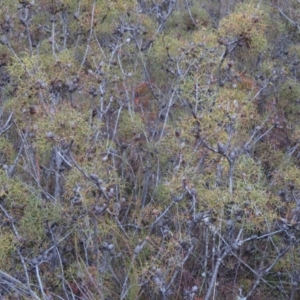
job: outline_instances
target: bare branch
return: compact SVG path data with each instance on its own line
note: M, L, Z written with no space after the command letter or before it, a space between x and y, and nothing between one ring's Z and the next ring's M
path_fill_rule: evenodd
M12 178L14 175L16 167L20 159L24 149L24 147L29 133L26 129L25 134L23 137L21 135L22 143L22 144L20 148L16 158L15 159L13 163L14 164L10 166L8 170L8 177Z
M12 125L11 121L13 114L14 113L10 113L10 114L7 120L6 119L6 123L0 128L0 135L2 134L9 129Z

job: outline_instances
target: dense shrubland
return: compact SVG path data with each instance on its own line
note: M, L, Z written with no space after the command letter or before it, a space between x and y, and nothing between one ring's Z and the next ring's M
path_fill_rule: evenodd
M0 43L0 279L0 299L253 299L299 299L300 173L299 169L300 109L299 66L300 58L298 17L300 13L299 1L168 1L95 0L61 1L4 1L0 5L1 34Z

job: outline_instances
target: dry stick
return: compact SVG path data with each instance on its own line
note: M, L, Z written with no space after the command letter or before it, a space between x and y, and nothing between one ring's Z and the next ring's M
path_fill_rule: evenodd
M266 135L273 129L275 128L275 125L272 126L264 133L257 138L253 143L254 146L260 139L261 139Z
M176 269L169 283L165 289L165 293L170 289L178 275L178 274L180 271L176 266ZM180 264L181 264L181 271L185 263L192 253L193 249L194 249L194 245L191 245L188 250L187 254L186 255Z
M249 298L254 292L258 285L259 285L263 275L268 273L268 272L273 266L273 264L272 263L270 267L266 269L262 268L263 269L259 270L258 269L257 278L254 284L251 289L246 296L245 299ZM283 256L285 252L286 252L288 248L286 248L282 254L283 255L278 255L274 261L275 262L277 262L281 256Z
M269 273L270 271L275 265L279 260L282 257L287 253L290 248L296 245L300 242L300 238L293 243L281 251L274 260L268 268L264 268L260 270L259 271L257 279L251 290L248 293L246 297L246 299L250 297L252 295L256 288L259 284L262 279L262 276Z
M196 208L196 204L197 198L195 192L190 189L188 185L185 185L185 189L189 195L192 199L192 205L191 209L193 213L193 220L195 223Z
M209 300L213 290L215 288L215 284L217 277L219 268L222 263L224 259L231 251L231 247L229 246L227 246L225 250L221 256L219 257L218 257L214 270L207 293L204 299L205 300Z
M120 201L121 192L120 191L120 187L118 183L118 177L119 179L118 175L114 175L116 176L115 179L116 184L117 182L116 187L115 196L116 200L115 198L116 203L119 203ZM112 156L113 169L115 170L119 169L118 168L116 164L115 158L116 157Z
M153 85L151 83L150 77L146 67L146 64L144 60L144 57L141 50L138 46L138 42L136 38L137 37L133 37L135 38L136 45L139 52L142 64L142 66L144 70L145 75L148 83L148 87L149 87L153 96L156 100L160 100L159 99L157 95L154 90Z
M270 266L263 273L263 274L259 274L256 272L236 255L233 250L240 247L240 246L246 242L253 240L258 240L263 239L284 231L285 230L279 230L269 233L267 233L259 237L255 235L243 240L239 240L243 230L242 227L235 241L232 245L228 245L219 233L220 238L226 243L226 247L224 252L223 252L222 256L217 259L217 263L214 269L214 272L213 277L215 277L211 279L209 290L206 295L205 300L209 300L209 299L211 295L212 283L214 287L214 285L220 265L228 254L231 253L238 259L248 268L255 274L259 277L258 278L255 284L249 293L253 293L258 284L259 284L260 280L266 282L264 283L268 284L262 277L264 273L265 274L271 270L276 263L287 251L285 248L284 253L281 252ZM250 296L248 294L245 299ZM296 244L297 242L293 243Z
M9 129L12 125L11 121L13 113L10 113L10 114L7 120L6 119L6 123L0 128L0 135L2 134Z
M156 191L158 186L160 183L160 173L161 175L160 168L160 162L158 154L157 156L157 169L156 173L155 188L153 193L154 195Z
M128 106L128 110L130 114L130 116L132 116L132 112L130 102L129 100L130 98L128 93L128 89L126 87L126 82L125 84L126 78L126 74L123 68L121 58L120 59L121 52L118 52L117 59L118 57L118 62L121 70L122 76L122 78L123 88L125 92L126 98L128 105L126 106Z
M117 119L116 117L115 127L113 132L112 141L116 140L115 139L115 138L117 131L118 126L121 113L121 112L123 108L123 104L121 102L120 107L118 110Z
M25 16L23 17L22 15L20 18L21 23L25 26L26 30L26 33L29 45L30 54L31 56L33 52L32 49L32 42L30 34L29 25L31 20L30 19L29 15L29 11L28 7L26 7L24 8L25 12Z
M200 139L195 146L191 156L187 161L186 164L185 171L189 170L190 166L190 164L195 155L193 154L197 153L197 152L203 141L204 140ZM193 165L195 172L194 170L195 174L197 170L200 163L201 163L201 159L203 159L203 155L199 161L198 165L195 167L193 163Z
M90 181L93 182L102 193L108 202L110 200L105 190L101 188L101 184L100 186L99 182L95 182L95 180L94 180L86 173L85 172L77 163L73 157L71 153L70 152L70 157L75 166L84 176L86 178Z
M55 146L53 150L54 150L55 164L55 171L54 169L55 175L55 186L54 197L56 201L60 200L61 191L60 180L60 173L59 171L61 167L62 161L62 159L60 155L58 154L59 152L56 146Z
M99 85L100 95L100 116L98 116L98 118L101 122L103 117L106 113L107 113L110 107L113 100L113 96L110 97L109 102L107 105L105 111L104 108L104 100L105 90L106 80L102 80L104 81Z
M0 278L2 278L1 283L4 279L4 283L8 285L13 289L25 297L31 297L37 300L41 300L40 299L34 292L21 282L8 274L5 272L1 270L0 271Z
M74 12L73 17L77 20L79 19L80 5L81 7L82 0L79 0L77 11ZM74 52L76 54L80 39L81 36L80 32L77 37L76 42L74 48L75 49Z
M178 84L176 84L173 89L169 102L168 102L166 114L162 130L158 142L160 142L163 136L168 119L170 111L171 108L176 101L178 99L173 99L175 96L175 94L178 90ZM188 66L183 74L181 72L179 69L178 63L180 60L185 54L184 52L177 61L178 77L178 82L187 76L188 73L190 69L193 65L193 63L192 63Z
M298 143L288 151L288 156L290 157L294 156L293 155L300 145L298 141Z
M78 290L79 290L81 294L84 294L84 292L81 287L81 286L73 276L72 277L74 285L75 283ZM87 300L87 298L83 298L86 300ZM78 299L77 295L76 298L77 299Z
M36 157L35 152L32 146L32 145L29 144L29 147L26 147L24 152L31 167L33 171L31 172L27 170L22 166L22 169L28 173L31 177L33 177L37 185L40 190L43 190L40 185L40 178L39 165Z
M122 286L122 290L120 298L120 300L126 299L125 298L130 289L130 285L129 287L127 287L127 283L129 278L130 273L134 265L134 263L138 255L145 245L147 241L144 238L143 242L134 249L134 253L128 270L124 281Z
M295 294L295 293L298 289L298 284L299 280L298 279L299 273L295 272L296 273L292 272L293 273L289 276L291 281L292 289L289 300L294 300ZM294 251L291 251L290 256L291 258L289 259L293 262L291 263L292 267L292 270L296 270L294 269L298 267L296 266L295 265L295 258L297 262L298 252L296 255L296 259L295 257L295 253L292 252Z
M226 245L226 246L222 254L217 259L216 265L215 265L212 277L210 281L209 287L206 295L204 299L205 300L209 300L211 296L212 292L216 285L216 281L219 269L225 258L228 254L232 252L233 249L240 246L241 244L240 237L242 233L243 229L244 228L241 228L237 236L237 237L232 245Z
M247 141L243 147L243 148L247 150L248 147L257 133L260 129L261 128L264 126L269 119L269 116L267 116L267 118L263 121L262 125L255 128L252 135L248 141ZM258 140L262 138L261 136L260 138L256 138L255 142L253 142L253 147L257 141L260 141Z
M157 94L158 93L155 93L153 86L151 83L151 80L148 72L146 66L142 52L139 46L138 47L138 42L136 38L137 37L133 37L135 38L136 45L140 55L142 64L146 78L148 83L148 87L149 87L153 96L156 100L159 100L159 98Z
M41 293L42 293L42 296L44 300L47 300L46 294L45 294L42 282L40 276L39 271L38 264L35 266L36 274L38 281Z
M111 273L115 280L119 285L120 287L122 283L121 282L119 277L118 279L118 277L115 273L110 263L105 262L105 267L107 267Z
M211 269L214 270L215 268L216 261L215 260L216 256L217 242L216 243L217 230L213 230L212 235L212 254L211 258L212 256L211 263ZM206 277L209 274L205 274Z
M55 198L46 191L44 189L40 184L40 182L32 173L25 169L21 166L21 167L27 174L27 175L32 177L35 181L40 191L46 196L47 200L52 199L50 200L54 200L52 201L55 202Z
M59 244L67 238L73 231L71 231L68 233L55 244L57 245L54 245L48 248L44 253L45 254L46 254L53 249Z
M81 70L86 60L87 55L89 48L90 43L92 38L93 32L94 22L95 6L95 2L94 0L92 7L91 21L90 26L90 31L88 39L86 48L84 56L81 64L80 68Z
M69 283L68 282L67 280L66 283L67 284L69 289L71 293L72 300L75 300L74 294L72 289ZM62 298L56 295L58 297L63 300L66 300Z
M234 165L234 161L230 159L228 159L229 165L229 179L228 177L229 183L229 192L231 196L233 192L233 177Z
M52 46L52 52L55 59L57 62L57 57L55 51L55 20L52 20L52 34L51 38ZM55 16L52 17L55 18Z
M186 6L188 10L189 15L194 25L198 28L199 28L199 26L195 20L194 19L190 9L190 6L187 0L185 0Z
M11 46L6 36L2 36L0 39L0 44L5 45L6 45L15 57L22 67L27 74L28 75L30 76L31 75L27 70L25 66L22 62L20 58L17 55Z
M158 218L153 222L151 226L148 234L144 240L138 245L135 247L134 252L130 265L129 269L126 275L125 279L123 283L121 297L120 295L120 300L126 299L125 298L126 296L129 291L130 287L127 287L127 283L129 278L130 272L132 268L137 257L142 250L146 244L148 240L148 238L151 234L155 228L156 224L163 218L172 207L175 203L173 200L172 203L166 208L164 212L162 212Z
M135 184L133 189L135 190L137 187L137 181L134 170L133 170L131 165L123 158L110 150L109 148L108 150L108 154L112 154L111 155L116 157L118 158L127 165L128 165L128 166L130 169L134 180L133 180Z
M25 134L22 141L22 144L17 155L17 156L14 161L13 165L10 166L8 170L8 177L11 178L13 177L16 167L19 161L25 145L26 140L28 136L28 131L26 130Z
M291 19L278 7L277 8L281 15L289 21L293 26L297 27L298 30L300 30L300 28L299 24Z
M151 177L151 173L148 166L147 165L147 170L145 176L144 174L144 179L142 192L141 199L141 208L143 209L146 205L146 201L148 193L150 177ZM142 211L141 212L142 214Z
M269 82L267 82L264 86L260 88L260 89L250 101L251 102L253 102L265 88L268 86Z
M65 284L64 270L62 261L60 253L58 247L58 243L54 234L50 226L49 227L49 231L50 229L51 236L53 243L53 245L57 253L60 265L61 271L62 286L64 291L67 298L68 299L69 299Z
M56 297L61 300L65 300L65 299L56 294L50 292L50 294ZM73 292L72 294L72 299L75 300L74 295L73 297ZM50 297L47 298L50 299ZM71 288L70 289L71 291Z
M22 267L23 267L26 279L27 288L28 288L30 294L34 294L34 293L30 288L30 281L28 271L22 254L19 247L17 247L17 251L21 261ZM14 224L13 219L8 213L2 205L0 203L0 207L3 212L7 218L10 222L15 236L19 242L21 239L16 228Z
M177 76L181 77L182 80L189 72L191 68L197 64L198 59L194 59L186 68L183 74L182 71L180 68L180 67L179 63L190 53L191 49L187 49L184 53L182 53L176 61L177 72Z
M208 264L209 252L209 235L208 226L205 226L205 254L204 269L204 273L205 277L206 277L208 273L207 268Z
M155 36L159 34L163 27L165 23L171 14L173 10L174 6L176 2L177 1L169 0L168 2L169 5L167 13L163 16L162 17L161 23L160 24L155 34ZM166 1L165 2L166 4Z
M231 254L238 259L241 264L242 264L252 272L255 276L259 276L257 272L246 263L238 256L232 251ZM275 288L271 285L270 286L270 282L269 284L265 279L261 278L262 281L271 288Z
M177 88L174 87L174 88L170 97L169 101L167 105L167 109L164 122L161 132L158 142L159 143L163 137L164 133L167 123L169 115L170 110L172 106L175 102L176 101L172 99L174 98L176 91L177 93Z
M7 280L6 284L11 283L10 287L22 294L22 296L26 297L30 297L39 300L41 299L31 290L30 285L29 277L26 265L22 255L19 249L17 249L25 273L27 284L27 286L22 283L8 274L0 270L0 278L2 277L6 282ZM6 216L11 222L14 233L18 240L20 240L20 236L19 236L11 217L10 216L2 206L1 204L0 206L1 210L3 211ZM50 247L48 250L44 252L46 253L54 248L54 246ZM65 239L70 233L63 238L57 243L59 243Z
M111 104L113 98L111 96L110 101L105 111L104 110L103 105L104 101L105 89L106 80L103 80L103 84L102 82L99 87L101 96L100 99L100 111L101 115L100 120L101 120L103 116L108 110ZM118 42L117 42L114 48L111 52L111 55L108 62L109 70L112 64L113 60L113 59L118 50L125 44L128 42L125 42L119 45ZM120 116L120 109L122 109L123 105L124 104L120 104L121 107L120 108L118 112L118 120ZM114 132L113 135L114 138L116 134L116 126ZM98 41L98 43L101 50L102 50L101 46ZM118 122L116 122L116 125L117 127L118 123Z
M233 173L235 165L234 164L237 155L238 154L233 151L232 150L229 154L225 153L227 152L227 150L223 152L210 146L203 140L203 142L206 148L225 157L227 160L229 164L228 178L229 192L232 196L233 190ZM228 148L229 148L230 141L229 139Z
M100 49L102 56L102 58L103 56L105 60L108 61L107 56L106 58L106 54L103 49L100 43L98 38L95 33L94 31L93 34L94 38L98 45L98 46Z
M68 34L67 25L67 12L64 10L62 11L60 16L62 20L63 32L64 39L63 42L63 49L66 49L67 39Z
M94 214L92 217L93 232L94 248L94 253L95 257L94 262L96 267L97 273L97 283L98 281L100 285L101 283L101 289L103 289L102 286L101 279L100 281L101 275L100 275L99 256L99 250L98 252L99 247L98 236L99 236L97 224L97 220ZM99 294L102 296L100 296L101 300L105 298L103 298L103 294L100 290ZM92 281L96 286L95 282L95 279L93 278L92 277Z
M278 230L273 232L267 233L258 237L257 235L254 235L241 241L242 245L243 244L246 242L248 242L254 240L258 240L267 238L279 233L284 232L284 230L282 229ZM246 267L257 277L259 276L257 272L254 270L238 256L232 250L231 254L237 258L241 264L242 264ZM272 288L273 288L265 279L261 278L262 281L267 285Z
M100 290L98 286L97 285L98 281L99 280L95 281L95 278L90 275L90 270L89 272L87 265L89 264L85 263L84 262L84 267L88 275L90 280L94 285L94 286L97 290L98 294L100 295L100 299L97 298L97 300L101 300L105 299L103 297L104 293ZM91 294L90 290L87 289L87 287L84 288L86 288L86 292L90 293L91 297L92 300L94 300L94 298ZM83 260L80 256L79 258L82 263L83 263Z

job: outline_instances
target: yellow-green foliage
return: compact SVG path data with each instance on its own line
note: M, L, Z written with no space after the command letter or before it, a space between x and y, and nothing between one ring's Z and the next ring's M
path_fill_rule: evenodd
M262 166L256 162L251 158L246 156L243 156L239 157L236 163L235 172L236 179L240 178L240 180L243 185L243 189L248 188L252 189L254 186L259 187L263 187L264 184L266 184Z
M255 148L256 154L258 155L259 159L266 171L267 172L271 170L273 171L274 169L278 168L279 165L284 164L285 159L285 155L284 152L280 151L276 151L276 145L273 144L275 143L269 142L268 141L264 143L258 143Z
M28 194L27 199L21 204L24 205L24 213L20 221L19 232L22 237L29 243L33 243L38 244L38 241L42 241L44 239L46 232L45 227L48 221L50 223L59 221L61 217L62 208L59 204L47 203L49 204L41 203L40 199L35 196L37 195L32 195Z
M46 54L32 55L32 56L25 54L21 57L21 60L14 58L12 63L8 67L9 74L11 75L18 84L18 88L14 95L15 96L5 103L6 108L10 110L14 109L16 112L16 120L28 120L28 115L26 115L30 105L38 105L43 103L42 110L46 110L45 104L52 101L49 98L49 90L50 84L55 84L56 82L60 82L61 86L70 79L77 75L78 66L75 60L73 52L70 50L64 50L59 53L56 58L51 55ZM42 88L40 83L44 86Z
M16 11L19 3L17 2L19 1L2 0L0 6L0 16L2 20L6 20L4 19L8 16L12 17L11 14L12 11Z
M298 151L300 128L298 119L300 92L296 62L300 56L299 47L292 41L296 36L295 29L288 38L289 54L282 43L280 18L285 18L277 9L260 0L243 1L239 0L151 1L121 0L11 1L3 0L0 11L1 44L0 49L0 172L0 268L18 279L24 273L17 250L24 256L31 288L42 295L41 285L47 297L50 292L62 298L72 294L76 298L100 299L105 298L148 299L161 297L159 278L163 279L171 300L183 299L192 286L199 287L195 298L206 297L208 286L214 284L208 275L216 271L216 258L211 255L217 246L221 256L238 236L244 239L283 228L286 232L243 243L222 260L217 276L216 297L235 300L238 291L234 283L246 286L245 296L251 289L262 266L267 270L276 257L282 261L275 270L286 274L279 284L286 297L300 298L290 279L299 261L291 243L282 242L293 232L297 241L299 233L291 226L280 225L286 217L290 223L298 221L295 199L300 189ZM275 278L268 270L252 296L256 299L276 299L278 290L269 296L266 282ZM41 283L31 268L32 257L56 252L60 253L38 266ZM276 3L292 20L297 21L297 0ZM27 14L31 17L29 27L19 18ZM209 219L194 220L204 212L212 215ZM60 169L55 150L59 151L64 162ZM283 201L278 195L278 190L285 191L288 201ZM277 250L283 247L288 251L286 260ZM4 124L12 111L11 127ZM203 271L199 257L206 257ZM13 163L15 168L12 177L8 171ZM256 250L245 253L252 244ZM236 264L249 266L235 269ZM136 246L144 246L138 254ZM55 250L55 238L59 243Z
M299 98L300 100L300 87L298 81L291 79L290 79L280 86L279 92L278 107L284 111L285 112L285 116L288 120L293 121L298 121L298 115L300 107Z
M0 243L4 248L0 248L0 255L9 257L11 252L14 248L16 243L36 243L36 245L44 239L46 231L45 230L45 222L54 222L60 220L61 206L50 203L46 204L32 191L17 179L9 179L2 171L0 174L0 193L1 203L3 207L13 220L19 239L21 240L17 240L17 237L12 238L16 233L12 231L9 220L7 220L9 226L6 228L6 234L0 235L0 239L3 239L3 243ZM10 246L5 243L9 240L12 242ZM33 249L32 250L37 251L37 249Z
M191 11L190 9L191 15L187 10L181 11L179 10L174 12L171 17L167 20L166 25L166 31L175 31L181 34L187 34L186 32L192 31L204 26L205 27L206 27L210 24L209 16L206 11L198 7L192 7Z
M114 20L119 17L123 14L127 12L132 12L135 6L136 2L131 0L125 1L109 1L109 2L101 0L94 1L88 0L83 0L74 12L76 14L80 28L84 33L88 33L92 29L98 32L111 32L115 25ZM92 16L94 19L94 24L91 23ZM74 3L74 1L70 1L70 4Z
M220 23L219 33L221 37L235 38L239 38L244 37L245 41L244 41L248 49L247 52L252 53L257 53L261 52L266 49L267 45L267 34L268 30L271 26L271 21L269 17L266 13L266 8L262 9L262 6L259 6L251 1L251 2L248 1L237 5L233 13L224 18Z
M9 230L10 230L8 226L6 228L0 229L0 268L3 270L7 270L11 267L11 263L12 263L10 260L12 257L13 252L16 248L17 243L16 238L13 233L8 231ZM7 223L9 223L8 220Z
M131 115L127 112L124 112L120 120L119 124L118 135L120 139L124 139L129 141L133 139L135 135L142 134L144 133L144 129L145 125L140 115L136 114Z
M212 29L204 27L200 27L199 29L194 31L191 36L191 41L197 44L203 45L207 47L216 47L217 43L218 36L216 31ZM210 56L209 53L206 52L204 56L205 60L210 60L206 58L209 58L211 55L211 58L216 59L212 52Z
M299 99L300 95L300 88L298 82L295 80L290 79L284 83L281 87L279 93L279 106L281 106L283 107L288 105L284 105L286 104L290 104L287 106L289 106L293 104ZM288 103L283 104L284 101L287 101ZM293 105L292 108L294 108Z
M157 199L157 203L160 205L164 205L164 204L169 202L171 191L171 189L168 183L163 183L159 185L158 185L155 192L155 198Z
M294 44L292 45L288 48L289 54L291 56L296 55L299 59L300 57L300 45L296 44L295 46Z
M208 110L198 115L198 120L201 124L201 130L207 133L207 138L211 143L222 142L226 142L228 138L227 127L230 123L234 125L234 130L233 134L236 133L239 128L251 128L255 122L259 118L254 104L247 99L247 94L243 91L236 89L225 88L220 90L214 103L204 107ZM242 139L240 130L237 137L239 142L248 138L248 134ZM204 106L207 103L203 103Z
M0 136L0 162L5 162L6 158L7 160L12 159L13 154L14 156L14 151L12 143L7 139L2 136Z
M167 128L168 133L162 138L159 144L155 145L154 151L157 153L158 157L159 164L165 168L169 166L168 163L170 162L170 158L179 151L179 145L178 141L174 139L175 131L168 127Z
M48 49L45 51L41 51L36 55L30 55L25 52L20 56L18 58L13 56L12 59L12 63L8 66L8 70L10 74L18 83L27 82L30 78L30 81L45 80L52 78L54 74L55 78L63 80L66 79L66 75L76 74L78 70L78 66L75 61L75 57L74 52L70 49L66 49L57 53L55 57L48 54ZM56 71L55 74L51 72L52 71Z
M163 88L170 79L171 75L165 71L164 64L167 61L168 53L172 56L177 56L179 53L179 48L184 46L187 44L183 41L179 42L178 38L171 36L162 34L162 35L156 37L156 41L151 48L147 57L147 64L150 74L151 78L161 78L158 84L162 86Z
M36 137L35 144L39 151L43 152L51 147L51 145L63 142L69 143L73 140L78 148L79 149L85 149L87 140L90 130L88 123L83 114L70 107L69 105L63 105L52 113L50 112L43 118L38 118L34 126L33 127L36 133Z
M206 70L206 66L213 63L215 56L202 49L199 45L204 45L207 47L216 46L217 36L213 31L204 27L199 27L190 34L182 34L177 30L166 31L163 35L161 35L156 38L157 42L153 46L148 56L151 63L149 66L150 70L154 72L155 77L159 77L165 84L165 80L169 80L172 72L176 74L176 70L172 68L168 69L169 66L165 63L169 60L169 55L179 62L178 66L182 67L184 71L193 59L195 62L195 67L202 76L206 73L201 73ZM199 66L195 61L201 57L204 58ZM185 78L184 83L189 80L189 78ZM162 68L163 64L165 68Z
M290 162L286 162L286 164L282 164L279 169L274 172L274 180L276 180L276 183L278 187L287 188L288 184L292 184L296 186L299 186L300 182L300 172L299 168Z
M38 62L35 57L31 57L24 52L22 56L17 57L13 56L12 59L12 63L8 66L8 70L11 76L13 76L17 82L19 82L29 75L34 74L34 72L38 70L39 66Z

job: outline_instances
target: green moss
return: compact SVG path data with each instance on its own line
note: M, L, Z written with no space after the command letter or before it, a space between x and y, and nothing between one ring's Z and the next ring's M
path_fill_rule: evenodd
M263 9L252 1L250 2L242 3L237 5L233 13L221 20L219 34L223 37L234 38L240 38L243 48L248 50L244 53L248 55L252 54L253 55L261 52L265 50L268 44L267 39L267 33L270 28L272 23L270 17L266 12L267 8L265 7Z
M181 33L192 31L204 26L205 27L209 26L210 22L210 19L208 14L205 10L198 7L192 7L190 11L190 12L186 10L182 11L175 11L170 18L169 17L166 23L166 31L174 31L174 30Z
M145 126L145 124L142 119L140 115L136 114L131 115L127 112L123 111L119 124L117 133L119 138L121 139L130 140L134 138L136 136L140 134L144 134Z
M8 231L10 229L6 228L6 229L3 228L0 232L0 268L3 270L8 270L11 266L12 268L11 262L12 264L11 258L16 248L17 244L16 238L13 233Z
M49 114L44 118L37 118L34 126L33 127L36 133L35 144L37 148L39 153L44 153L50 149L51 145L63 142L69 143L73 140L76 145L77 149L84 149L87 138L91 129L88 123L85 119L83 114L79 112L67 105L61 107L53 115Z
M279 87L278 98L278 102L277 104L279 109L283 110L285 114L285 117L290 121L296 121L298 120L300 105L300 88L299 84L296 80L290 79L289 79Z

